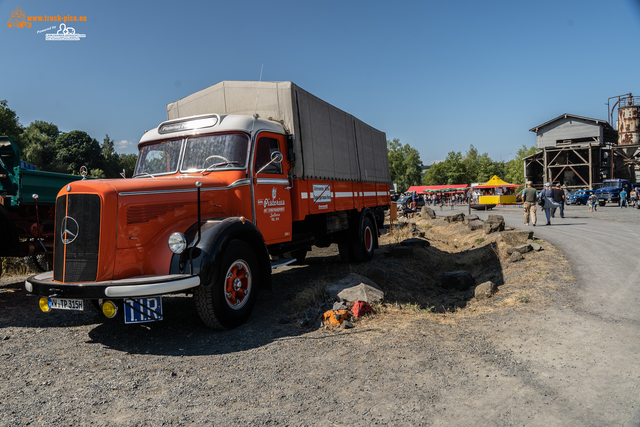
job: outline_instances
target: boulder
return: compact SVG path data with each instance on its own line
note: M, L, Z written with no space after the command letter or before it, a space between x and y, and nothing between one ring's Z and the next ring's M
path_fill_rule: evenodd
M466 219L467 223L475 220L480 220L480 218L475 214L471 214L467 216L466 215L465 221Z
M527 243L527 241L533 237L533 231L513 230L508 231L504 231L500 233L500 235L505 243L511 246L517 246L518 244Z
M542 250L542 246L540 244L533 242L530 243L530 244L533 251L538 251Z
M511 247L507 248L507 254L511 254L515 252L519 252L522 254L529 252L533 249L532 248L531 244L527 243L514 247Z
M519 261L523 259L523 257L521 253L516 251L511 254L510 259L511 262L515 262Z
M350 302L361 301L365 301L371 305L382 300L384 296L384 293L377 284L368 278L355 273L352 273L342 279L331 283L325 287L325 291L333 300L337 300L341 299Z
M483 227L485 234L490 234L496 232L503 231L505 227L505 224L503 216L499 215L490 214L485 222L484 221Z
M421 216L424 217L428 217L431 219L435 219L436 217L436 215L434 211L430 207L424 206L421 210Z
M445 217L445 220L450 223L455 222L464 222L465 217L464 214L460 213L455 213L457 214L452 214Z
M458 270L460 271L445 272L442 279L442 284L443 288L448 289L456 289L460 291L465 291L475 285L475 280L469 271L463 270Z
M493 297L492 296L496 293L498 289L495 283L491 281L487 281L479 285L475 289L474 295L477 300Z
M409 238L411 239L406 239L399 244L402 246L406 246L421 247L425 248L430 246L430 242L427 240L423 238Z
M474 231L472 230L482 229L484 226L484 222L478 219L470 221L469 221L467 225L469 229L469 230Z

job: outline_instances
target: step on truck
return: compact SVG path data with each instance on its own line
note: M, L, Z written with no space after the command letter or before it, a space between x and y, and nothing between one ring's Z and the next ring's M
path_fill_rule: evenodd
M385 134L318 98L290 82L245 82L225 81L167 105L168 120L144 134L138 145L139 153L135 174L131 179L80 181L66 185L58 194L55 207L54 271L30 277L25 283L26 291L40 296L41 311L98 309L108 317L133 323L162 320L162 297L177 293L193 294L200 319L210 327L224 329L237 327L249 317L260 290L271 288L271 269L297 261L301 263L312 246L326 247L335 242L345 262L365 262L372 258L390 201L390 183Z
M54 243L54 231L55 201L60 188L72 181L81 180L82 176L35 170L35 166L21 160L20 150L10 136L0 136L0 257L24 257L31 270L46 271L52 263L52 254ZM2 266L0 262L0 276L2 273Z

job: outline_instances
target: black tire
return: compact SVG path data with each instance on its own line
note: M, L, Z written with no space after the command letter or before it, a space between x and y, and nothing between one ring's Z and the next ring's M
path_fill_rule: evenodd
M606 204L606 202L600 201L598 201L599 206L604 207Z
M369 217L368 216L364 218L362 226L362 232L358 234L357 239L352 246L353 253L356 261L361 262L372 260L375 248L375 240L377 236L377 229Z
M195 289L194 296L198 313L203 322L208 326L215 329L231 329L239 326L248 319L255 303L260 281L258 262L253 250L246 242L239 240L232 240L226 249L219 265L215 267L212 282L206 286L201 285Z
M49 265L46 254L40 254L36 255L24 257L24 261L32 272L37 273L45 272L50 270Z
M577 199L575 203L577 205L583 205L584 203L581 199Z

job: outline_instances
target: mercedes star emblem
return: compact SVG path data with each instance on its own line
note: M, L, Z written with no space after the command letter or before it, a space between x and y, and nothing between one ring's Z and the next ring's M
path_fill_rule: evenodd
M76 220L69 216L65 216L62 221L61 229L62 227L61 235L62 243L65 245L72 243L76 239L79 232L79 226Z

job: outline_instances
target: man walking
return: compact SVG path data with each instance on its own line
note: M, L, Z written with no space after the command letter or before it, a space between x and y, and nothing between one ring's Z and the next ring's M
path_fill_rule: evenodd
M620 207L627 207L627 199L626 201L627 194L626 189L625 191L624 188L620 191Z
M526 181L526 187L523 191L522 195L524 212L524 224L529 226L529 219L531 215L531 225L535 226L537 221L536 214L536 207L537 191L531 187L532 183L531 181Z
M556 187L553 191L553 198L552 196L553 201L559 204L560 206L560 217L564 219L564 205L565 197L564 190L562 190L560 183L556 183ZM552 208L552 218L555 217L556 208Z

